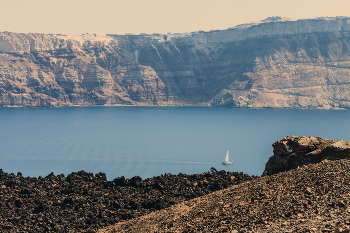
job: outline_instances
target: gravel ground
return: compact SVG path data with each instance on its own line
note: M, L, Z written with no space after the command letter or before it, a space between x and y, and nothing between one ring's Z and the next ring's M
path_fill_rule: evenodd
M99 232L212 232L350 232L346 229L350 226L350 158L332 161L325 160L320 163L307 165L285 172L259 178L249 181L200 197L183 202L164 210L155 211L148 215L126 221L120 222L114 226L103 229Z

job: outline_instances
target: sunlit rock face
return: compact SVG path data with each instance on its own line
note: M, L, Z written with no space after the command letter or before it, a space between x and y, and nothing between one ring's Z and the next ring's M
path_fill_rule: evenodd
M319 137L312 136L308 137L304 136L288 136L272 144L273 148L274 155L270 157L265 166L265 169L263 175L271 175L276 174L280 172L287 171L312 163L319 163L325 160L337 160L349 157L350 155L350 142L343 140L336 140L338 141L323 139Z
M128 35L110 35L104 36L92 34L76 35L25 34L5 32L0 33L0 106L59 106L82 105L202 105L259 108L320 108L327 109L350 108L350 18L338 17L291 21L284 18L273 17L258 23L247 24L224 30L178 34Z

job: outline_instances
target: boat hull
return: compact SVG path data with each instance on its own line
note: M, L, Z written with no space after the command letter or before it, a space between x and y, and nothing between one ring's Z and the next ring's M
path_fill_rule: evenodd
M222 165L232 165L234 163L232 162L222 162Z

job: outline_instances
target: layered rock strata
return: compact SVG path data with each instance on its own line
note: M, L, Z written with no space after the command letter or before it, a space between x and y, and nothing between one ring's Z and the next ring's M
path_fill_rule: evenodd
M0 32L0 106L48 106L137 104L148 105L200 105L263 108L318 108L329 109L350 108L350 18L343 17L310 19L293 21L276 17L257 23L242 25L225 30L220 30L179 34L127 35L112 35L104 36L92 34L72 35L25 34L5 32Z
M146 104L157 104L161 102L171 102L171 93L165 94L166 88L152 68L131 62L118 48L116 41L103 37L96 41L84 40L84 37L74 40L74 38L36 34L1 33L2 45L0 42L0 50L4 53L0 54L0 103L4 106L52 106L87 105L133 104L139 102Z
M268 161L265 166L264 175L270 175L278 173L283 171L287 171L307 164L314 163L318 163L326 159L331 160L335 160L344 158L350 156L350 141L340 140L336 141L332 140L327 140L317 137L312 136L308 137L302 136L289 136L277 141L273 145L273 151L274 155L270 157Z

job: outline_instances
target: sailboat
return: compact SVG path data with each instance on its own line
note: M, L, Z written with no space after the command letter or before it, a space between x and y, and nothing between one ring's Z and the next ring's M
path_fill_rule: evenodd
M227 149L227 152L224 162L221 163L224 165L232 165L233 163L234 162L230 162L229 159L229 152Z

